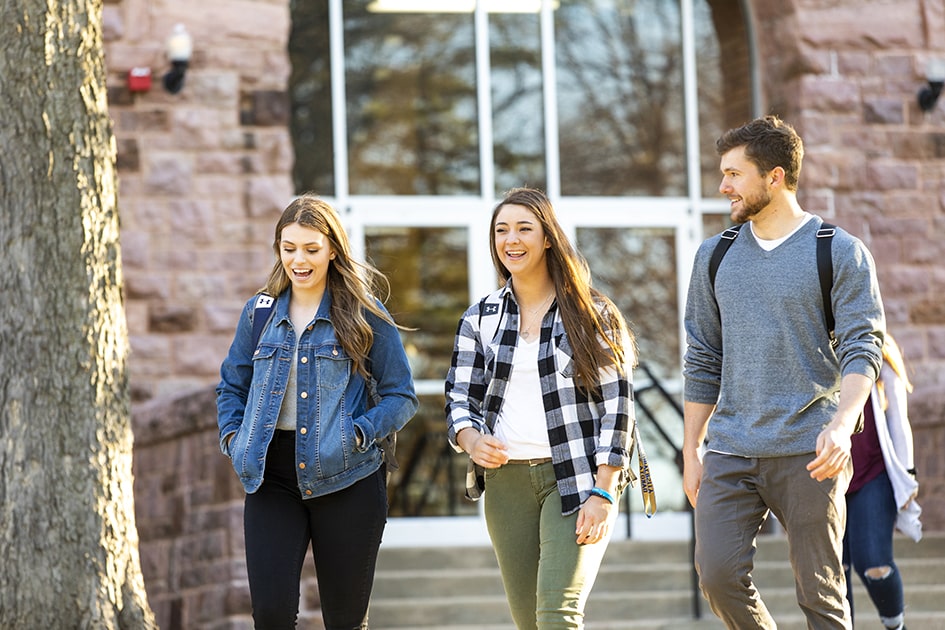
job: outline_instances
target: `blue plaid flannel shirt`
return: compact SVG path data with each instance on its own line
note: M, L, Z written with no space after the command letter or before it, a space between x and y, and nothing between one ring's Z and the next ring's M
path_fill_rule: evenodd
M596 400L590 399L576 387L573 377L572 353L556 303L551 306L554 316L543 320L540 333L538 366L553 464L564 515L574 513L591 494L599 464L621 468L621 489L636 479L630 468L634 414L632 378L628 368L608 368L601 371ZM471 305L462 316L457 330L451 364L445 385L449 442L457 452L462 452L456 441L456 435L465 428L473 428L482 433L491 433L503 401L518 335L516 323L519 310L509 283L485 299L491 303L504 301L503 313L494 339L484 347L480 340L481 302ZM475 470L467 479L466 497L477 500L484 489L481 467L474 466Z

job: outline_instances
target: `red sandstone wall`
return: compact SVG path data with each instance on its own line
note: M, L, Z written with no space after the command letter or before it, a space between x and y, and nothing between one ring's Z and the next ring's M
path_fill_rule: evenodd
M190 394L153 400L136 406L134 412L135 440L134 464L136 511L142 569L150 604L162 630L252 630L251 608L245 566L242 518L244 493L228 461L218 448L214 391L211 387ZM299 623L299 630L315 630L322 628L317 587L310 555L304 568Z
M133 395L136 401L165 396L215 382L243 301L262 285L271 262L272 225L293 193L291 178L293 155L288 135L285 87L289 70L286 50L289 22L287 0L218 0L182 1L114 0L105 4L104 14L110 109L117 139L120 188L121 238L127 315L132 347L130 366ZM163 44L177 22L185 24L194 40L194 56L182 91L174 96L162 90L161 78L168 68ZM152 68L153 86L150 92L133 94L127 88L127 71L136 66Z

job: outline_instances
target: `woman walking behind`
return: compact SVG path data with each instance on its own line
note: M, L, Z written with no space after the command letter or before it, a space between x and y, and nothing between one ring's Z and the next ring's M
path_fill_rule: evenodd
M269 630L295 627L298 612L301 570L309 544L313 552L324 622L327 630L365 628L377 554L387 517L386 474L380 440L405 426L418 406L408 362L395 321L373 294L383 276L372 267L352 259L348 239L332 206L307 194L290 203L276 225L273 245L277 258L264 289L244 306L229 353L222 365L217 397L220 444L245 488L244 523L247 567L255 628ZM261 334L254 334L254 318L269 315Z
M887 331L882 349L883 363L879 377L864 408L864 431L852 436L853 477L847 493L847 522L844 540L844 565L847 583L847 598L853 611L851 569L858 574L885 628L904 630L904 592L902 579L893 557L893 534L896 527L917 541L921 538L920 508L915 500L918 490L914 466L913 435L907 412L907 396L912 390L900 348Z
M484 511L514 621L519 629L582 628L585 606L617 517L619 495L630 479L629 465L634 418L630 370L635 358L633 339L617 307L591 286L589 269L561 229L550 201L540 190L521 188L511 190L493 211L490 236L493 263L505 286L473 305L461 316L446 385L449 440L455 449L469 453L473 473L467 481L467 497L476 499L486 487Z

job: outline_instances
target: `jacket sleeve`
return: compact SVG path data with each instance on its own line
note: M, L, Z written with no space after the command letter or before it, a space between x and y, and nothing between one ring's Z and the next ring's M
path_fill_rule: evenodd
M633 427L636 421L633 400L632 374L629 366L634 363L634 358L628 355L633 347L627 334L621 342L628 353L624 365L618 368L611 366L600 371L600 378L602 398L599 443L595 458L596 466L606 465L624 469L629 469L632 446Z
M255 297L246 303L241 313L235 334L228 353L221 366L221 380L216 389L216 396L220 448L223 453L229 455L227 447L227 437L236 432L242 423L253 375L252 316Z
M356 423L365 438L362 448L367 449L373 440L381 439L403 428L415 414L419 406L416 394L410 366L399 330L393 325L372 313L368 312L366 316L373 329L374 338L369 354L370 371L374 381L374 391L376 395L376 405L370 407Z
M481 344L478 324L479 306L475 303L464 314L460 320L455 337L451 363L445 383L446 411L449 444L458 452L463 452L456 440L457 434L465 428L474 428L481 433L486 431L482 408L486 393L484 349Z

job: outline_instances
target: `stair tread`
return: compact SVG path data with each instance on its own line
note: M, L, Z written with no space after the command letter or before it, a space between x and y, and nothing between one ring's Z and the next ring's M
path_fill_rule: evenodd
M422 549L398 548L381 549L372 601L372 627L380 629L453 630L514 630L492 547ZM692 618L692 571L689 541L613 541L601 568L600 578L588 601L587 630L720 630L724 628L702 599L702 619ZM906 580L907 616L910 630L940 630L945 627L945 611L940 603L945 600L945 534L929 534L918 544L896 537L896 559ZM760 537L755 562L755 578L781 630L806 630L806 620L797 607L793 578L787 558L787 540L782 536ZM858 617L874 612L859 579L854 586Z

